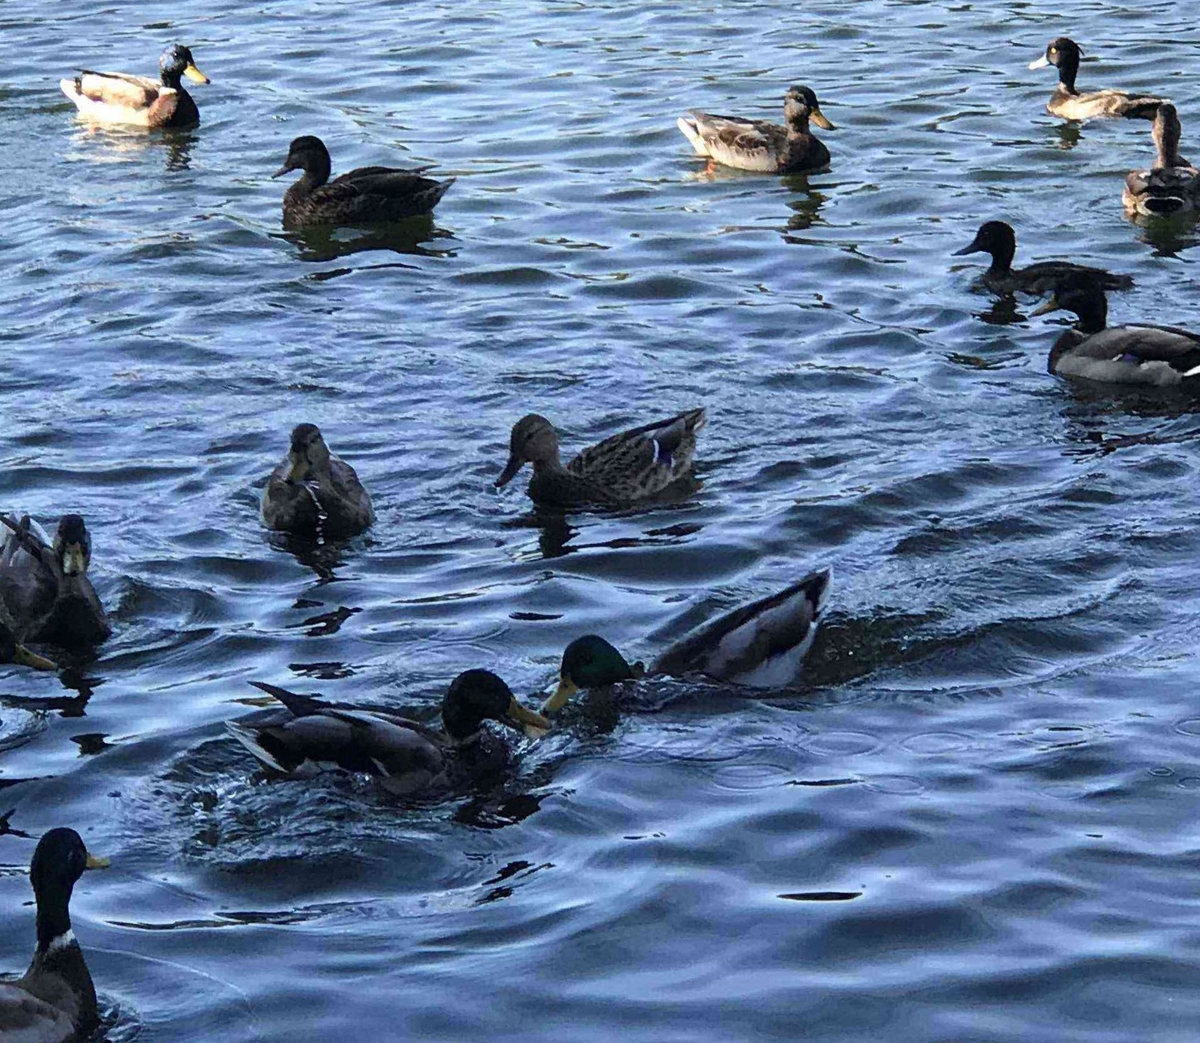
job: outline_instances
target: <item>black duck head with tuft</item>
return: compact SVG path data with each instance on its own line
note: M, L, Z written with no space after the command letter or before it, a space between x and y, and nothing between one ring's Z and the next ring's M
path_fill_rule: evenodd
M443 725L447 735L458 745L468 744L477 738L484 720L495 720L516 730L528 725L541 729L550 729L550 723L545 717L524 707L515 697L506 683L490 670L474 669L463 672L453 680L443 700L442 709Z
M564 651L560 667L560 680L555 692L542 707L543 713L555 712L565 705L571 696L581 690L607 687L620 682L640 678L644 673L644 666L640 661L630 665L614 646L598 635L586 635L572 641Z
M793 85L786 94L784 110L787 123L795 129L806 130L809 121L826 130L836 130L835 125L825 117L820 108L816 93L810 88L803 85Z
M1081 48L1070 38L1064 36L1051 40L1042 56L1029 64L1029 69L1039 69L1051 65L1058 69L1060 83L1067 92L1075 94L1075 82L1082 54Z

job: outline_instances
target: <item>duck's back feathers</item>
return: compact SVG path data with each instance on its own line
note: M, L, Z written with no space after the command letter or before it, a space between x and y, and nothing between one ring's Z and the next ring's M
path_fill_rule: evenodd
M1105 269L1064 261L1045 261L1035 263L1020 269L1012 270L1011 275L1018 288L1024 292L1040 294L1053 290L1055 286L1071 276L1086 276L1096 279L1105 290L1127 290L1134 286L1133 277L1122 273L1112 273Z
M706 423L705 409L697 408L678 415L618 434L582 451L566 465L566 470L592 485L603 498L616 503L632 502L656 495L690 472L696 447L696 436Z
M810 646L827 596L830 574L827 569L814 572L783 590L725 615L669 648L653 663L652 672L675 675L702 674L715 679L760 687L786 687L798 678L802 661Z
M1153 120L1164 99L1152 96L1134 95L1120 90L1108 89L1079 93L1069 92L1060 86L1049 99L1046 108L1049 113L1065 119L1081 121L1097 118L1128 118Z
M709 157L724 165L757 172L783 173L819 170L830 163L830 155L825 145L809 133L790 140L786 127L764 120L753 120L696 112L692 112L677 120L677 125L699 155Z
M425 789L445 770L443 754L429 729L397 715L340 707L270 686L258 685L284 703L286 711L256 715L246 720L225 722L229 733L266 767L281 774L304 777L332 769L371 774L379 778L386 789L400 795Z
M1051 368L1055 373L1111 383L1135 383L1159 386L1172 386L1200 375L1200 336L1185 330L1169 327L1125 325L1105 329L1082 339L1060 340L1056 346Z
M1194 210L1200 202L1200 169L1188 166L1131 171L1126 178L1122 199L1124 207L1128 211L1148 216L1162 216Z
M436 180L408 171L376 166L353 170L307 192L303 180L288 188L284 200L284 223L290 227L317 224L366 225L392 222L431 212L456 179Z

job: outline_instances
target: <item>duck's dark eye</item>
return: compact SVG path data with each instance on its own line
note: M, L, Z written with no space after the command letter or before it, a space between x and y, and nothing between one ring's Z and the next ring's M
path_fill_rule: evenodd
M1057 48L1052 46L1049 50L1049 53L1052 55L1057 53Z

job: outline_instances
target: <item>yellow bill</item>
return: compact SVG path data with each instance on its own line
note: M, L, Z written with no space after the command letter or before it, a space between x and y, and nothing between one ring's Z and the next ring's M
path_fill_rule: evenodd
M183 73L186 77L194 82L201 84L208 84L212 81L193 64L189 63L185 68Z
M94 855L88 852L85 868L89 870L109 868L111 864L109 858Z
M551 723L542 715L523 706L514 696L510 702L507 713L510 718L520 724L548 731L551 727Z
M838 128L823 114L819 108L815 108L810 113L810 120L819 127L826 130L834 130Z
M557 689L543 704L541 709L543 714L555 713L568 703L570 698L580 690L568 677L561 676Z
M1060 309L1061 306L1056 295L1052 295L1050 299L1036 309L1030 315L1037 316L1049 313Z
M56 663L31 651L19 643L15 648L13 655L13 663L44 671L56 672L59 668Z

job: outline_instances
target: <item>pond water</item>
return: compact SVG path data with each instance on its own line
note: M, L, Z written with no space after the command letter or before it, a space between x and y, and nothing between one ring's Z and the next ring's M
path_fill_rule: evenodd
M1047 374L1046 357L1061 324L970 289L981 259L950 256L993 216L1017 227L1019 263L1060 255L1133 273L1138 288L1111 300L1112 318L1200 327L1190 227L1131 225L1119 205L1123 174L1152 158L1146 122L1065 125L1044 113L1054 76L1025 67L1060 32L1084 44L1080 83L1165 92L1180 106L1186 156L1198 112L1196 21L1184 5L886 2L298 2L69 5L2 3L0 507L87 516L96 582L116 630L71 686L21 670L0 671L0 800L17 834L0 837L0 969L22 970L34 942L26 835L69 824L114 865L81 881L71 908L115 1040L698 1040L1109 1041L1194 1040L1200 1009L1200 853L1193 830L1200 773L1197 414L1193 399L1084 388ZM531 702L552 683L566 642L590 630L645 658L697 623L829 565L831 604L799 692L774 696L661 680L575 710L497 786L413 808L358 778L268 781L222 727L250 710L251 680L432 714L455 673L491 667ZM531 410L552 418L568 451L697 404L708 408L692 495L640 512L534 516L520 480L496 492L512 422ZM428 226L405 238L284 236L274 172L300 133L323 137L336 167L428 163L457 180ZM256 515L259 490L297 422L314 421L372 490L379 519L369 534L338 547L291 549L267 538ZM687 107L775 116L790 83L811 84L831 120L829 172L781 179L706 168L674 126ZM55 84L78 66L148 71L172 41L189 44L212 85L192 88L203 124L167 135L88 129Z

